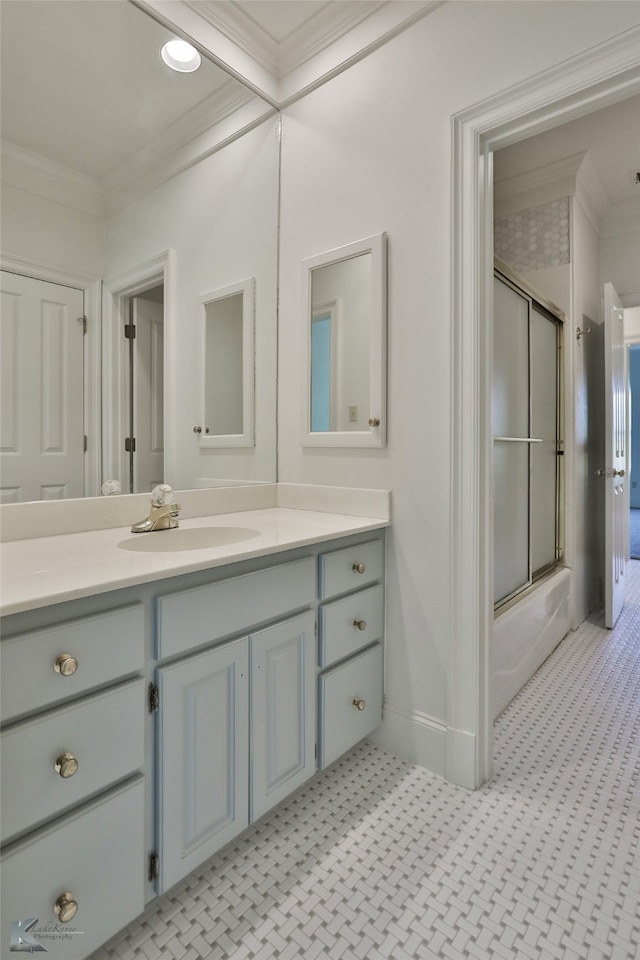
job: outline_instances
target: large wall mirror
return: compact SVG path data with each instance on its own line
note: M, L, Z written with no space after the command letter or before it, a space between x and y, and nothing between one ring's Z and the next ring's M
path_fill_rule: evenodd
M359 447L381 447L386 443L386 236L382 233L318 255L303 262L303 286L308 348L307 371L304 402L305 418L303 441L304 446Z
M34 0L3 4L1 41L2 239L2 354L4 359L2 449L3 502L99 495L102 481L117 477L124 492L147 489L147 475L183 488L211 483L275 481L275 375L277 324L277 281L276 274L278 163L277 119L274 109L203 56L198 71L175 73L159 58L162 45L176 35L129 0ZM223 289L239 277L255 277L255 332L260 364L254 377L260 413L256 445L242 452L203 448L192 429L201 417L201 291ZM154 380L144 403L128 372L125 326L152 332L131 351L142 374ZM150 436L155 459L151 468L131 467L123 447L131 431ZM133 404L147 422L131 426L126 403ZM170 249L172 260L158 275L157 259ZM245 435L245 399L242 393L241 428L237 435Z

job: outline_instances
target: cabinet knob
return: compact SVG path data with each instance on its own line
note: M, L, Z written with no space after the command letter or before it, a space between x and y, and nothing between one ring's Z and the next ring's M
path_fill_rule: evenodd
M615 469L614 467L612 471L612 476L615 477L615 476L624 477L625 475L625 471L624 469L620 470Z
M76 671L78 667L78 662L76 658L66 653L62 653L56 657L53 665L55 672L56 672L65 677L73 675Z
M353 572L360 574L364 574L366 569L364 562L354 562L352 568Z
M353 699L352 706L359 711L364 711L366 704L365 700L357 697Z
M380 426L380 419L376 417L371 417L368 421L369 426L373 427L377 427Z
M61 778L66 779L71 777L77 772L79 764L77 759L70 752L63 752L56 760L54 768Z
M53 909L60 922L67 923L75 917L78 909L78 903L73 899L73 895L69 892L65 892L59 896L54 905Z
M367 625L366 620L362 619L356 619L352 622L354 627L361 631L365 630Z

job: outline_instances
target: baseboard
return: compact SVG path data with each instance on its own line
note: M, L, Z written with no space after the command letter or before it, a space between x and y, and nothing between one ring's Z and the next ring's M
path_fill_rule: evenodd
M385 699L383 710L383 723L367 738L374 744L401 758L425 768L441 776L446 776L446 758L447 728L445 724L435 718L417 711L408 711Z

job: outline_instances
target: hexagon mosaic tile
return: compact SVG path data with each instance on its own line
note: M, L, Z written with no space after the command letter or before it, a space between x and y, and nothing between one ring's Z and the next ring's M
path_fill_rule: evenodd
M494 219L494 252L520 273L570 263L569 211L569 198L563 198Z

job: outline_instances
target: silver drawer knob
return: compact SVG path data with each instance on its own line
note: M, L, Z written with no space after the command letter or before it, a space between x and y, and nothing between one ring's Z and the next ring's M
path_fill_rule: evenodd
M66 779L71 777L77 772L79 764L77 759L70 752L63 752L56 760L54 768L61 778Z
M353 626L359 630L364 631L367 625L366 620L362 619L355 619L353 622Z
M354 562L352 568L353 572L360 574L364 574L366 569L364 562Z
M365 700L360 698L354 698L352 703L353 707L359 711L364 711L366 704Z
M63 653L56 657L53 665L54 671L66 677L73 675L76 671L78 667L78 660L71 655Z
M71 892L65 892L59 896L54 905L53 909L60 922L67 923L75 917L78 909L78 904L73 898Z

